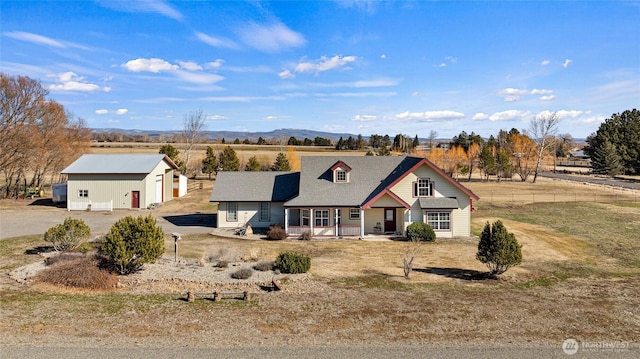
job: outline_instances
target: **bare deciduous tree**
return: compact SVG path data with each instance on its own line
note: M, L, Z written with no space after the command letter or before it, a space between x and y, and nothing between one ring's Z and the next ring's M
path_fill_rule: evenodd
M195 175L195 169L190 165L191 153L194 146L197 143L201 140L202 132L205 126L205 116L202 110L200 109L187 113L185 116L183 126L183 136L186 146L184 151L185 159L184 163L187 170L191 175Z
M537 116L531 120L529 130L530 132L529 137L530 137L537 141L538 145L537 158L534 172L533 183L535 183L537 178L544 153L548 148L551 142L550 137L554 136L560 120L556 112L550 112Z
M405 246L403 252L403 267L404 275L405 279L408 279L413 268L413 263L415 259L419 253L420 246L420 241L417 239L410 239Z

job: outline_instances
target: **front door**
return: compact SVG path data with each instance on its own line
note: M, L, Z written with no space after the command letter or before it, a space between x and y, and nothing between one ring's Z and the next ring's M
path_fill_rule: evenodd
M131 194L131 208L140 208L139 199L140 192L138 191L132 191Z
M395 208L385 208L384 211L384 231L387 232L395 232L396 230L396 213Z

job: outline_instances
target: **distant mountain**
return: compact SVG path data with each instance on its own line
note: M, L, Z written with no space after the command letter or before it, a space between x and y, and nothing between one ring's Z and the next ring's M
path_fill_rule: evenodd
M350 136L356 138L358 134L342 133L334 133L301 129L278 129L266 132L253 132L231 131L203 131L203 136L211 140L221 139L223 138L227 141L232 141L237 138L241 140L248 139L254 141L261 137L266 140L276 138L280 138L286 140L293 136L297 139L302 140L307 137L312 140L317 137L328 138L333 140L337 140L341 137L346 139ZM130 129L108 128L95 128L91 129L96 133L120 133L128 135L146 135L152 137L158 137L161 135L176 135L181 133L181 131L170 131L148 130ZM364 139L370 137L363 135Z

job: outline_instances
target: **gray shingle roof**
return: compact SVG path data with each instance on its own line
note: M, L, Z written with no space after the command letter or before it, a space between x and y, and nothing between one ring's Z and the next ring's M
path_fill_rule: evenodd
M420 158L399 156L380 157L368 156L309 156L301 158L301 171L299 196L287 202L285 206L351 206L356 207L361 205L379 193L421 160ZM353 169L349 172L349 183L333 183L330 168L339 161L341 161Z
M428 198L419 198L420 208L425 209L454 209L459 207L458 201L454 198L438 197L430 197Z
M230 172L222 171L217 174L213 190L210 199L211 202L235 201L239 202L260 201L285 202L298 194L300 173L296 172Z
M149 174L161 161L165 160L170 167L177 169L177 167L168 157L163 154L84 154L60 173L65 174Z

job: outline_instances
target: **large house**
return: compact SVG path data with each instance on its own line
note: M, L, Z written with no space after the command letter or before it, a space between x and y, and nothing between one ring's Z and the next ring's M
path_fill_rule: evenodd
M255 228L266 227L273 224L282 224L289 236L298 236L307 231L314 236L354 236L363 237L368 234L405 234L407 226L413 222L426 222L435 230L437 237L466 237L470 235L470 214L474 202L480 198L446 174L427 159L407 156L376 157L372 156L306 156L301 158L301 172L219 172L210 198L210 202L218 202L217 228L232 228L248 224Z
M101 209L130 209L145 208L173 199L174 171L178 169L175 163L167 156L163 154L84 154L60 173L67 175L67 206L68 210Z

